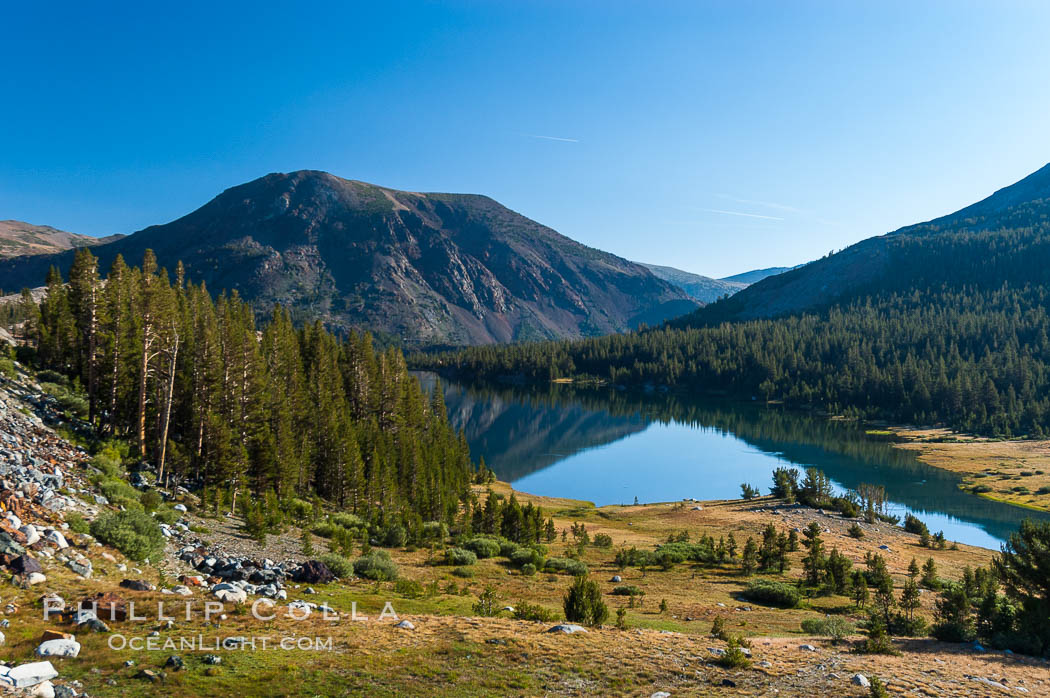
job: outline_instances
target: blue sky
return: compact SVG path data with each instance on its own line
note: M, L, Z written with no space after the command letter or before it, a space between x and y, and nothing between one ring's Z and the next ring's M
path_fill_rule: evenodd
M89 234L127 233L186 214L225 188L270 172L312 168L402 189L483 193L578 240L632 259L721 276L759 267L802 263L861 239L962 207L1050 162L1049 3L1030 2L609 2L258 2L113 3L20 3L4 8L0 85L0 215Z

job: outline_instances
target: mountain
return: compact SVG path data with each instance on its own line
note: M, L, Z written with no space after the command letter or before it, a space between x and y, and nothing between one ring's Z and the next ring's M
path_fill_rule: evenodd
M629 329L641 323L654 324L697 307L687 295L637 264L580 244L481 195L406 192L344 179L317 170L272 174L227 190L197 210L170 223L150 227L95 250L105 271L119 252L130 263L138 263L147 248L155 251L159 263L171 270L182 260L189 280L204 281L211 291L234 290L256 303L257 312L266 313L275 302L290 306L299 319L319 318L334 329L363 328L416 344L464 345L536 339L592 336ZM0 288L40 285L50 264L69 270L72 252L0 262Z
M753 284L770 276L777 275L797 267L771 267L769 268L754 270L722 278L720 281L741 283L745 285Z
M1020 181L954 213L862 241L816 261L761 280L728 299L676 321L677 326L778 316L825 308L865 294L904 291L917 287L929 288L939 284L961 285L967 281L981 285L1000 283L1044 283L1045 270L1050 268L1050 250L1041 231L1050 217L1050 163Z
M0 258L53 253L78 247L94 246L111 242L124 236L116 235L100 238L58 230L49 226L35 225L15 220L2 220L0 224ZM38 280L32 285L39 285L43 282Z
M692 298L704 304L711 303L726 295L731 295L746 287L747 283L739 283L711 278L670 267L651 264L641 263L645 267L651 271L654 275L683 290Z

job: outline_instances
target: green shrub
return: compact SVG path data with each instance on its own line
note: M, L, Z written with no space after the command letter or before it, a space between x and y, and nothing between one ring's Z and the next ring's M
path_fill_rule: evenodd
M140 502L147 513L152 512L159 508L163 501L162 495L154 490L148 490L141 493L139 497Z
M786 608L793 608L798 606L800 602L800 595L798 590L794 585L766 580L757 580L749 584L742 593L743 597L752 602Z
M129 510L122 512L100 516L90 526L91 535L104 544L110 545L118 549L127 557L133 560L142 561L148 558L155 558L164 550L165 538L155 520L141 511Z
M475 553L467 549L453 547L446 549L444 557L445 564L456 566L465 566L474 565L477 561L477 557Z
M608 616L608 609L603 600L600 588L597 582L588 579L583 575L577 575L563 600L563 606L566 619L570 622L595 626L603 624Z
M532 576L536 574L537 570L537 566L531 563L527 563L521 566L521 573L525 576Z
M449 531L448 527L445 523L438 521L428 521L423 524L422 531L422 536L425 541L435 541L441 543L449 536Z
M802 631L811 635L828 637L835 643L854 633L855 629L852 623L842 617L834 616L828 616L828 617L816 619L806 619L802 621L801 626Z
M345 529L359 529L366 526L366 522L359 517L350 513L341 512L330 515L330 521L333 523Z
M303 523L310 519L313 513L313 504L307 501L299 498L292 498L284 502L284 510L288 515L299 523Z
M521 547L510 556L510 561L516 566L520 567L526 564L531 564L538 568L544 564L544 555L539 551L532 548Z
M327 553L319 558L337 578L348 578L353 576L355 567L354 563L345 557L336 553ZM395 577L396 575L396 567L395 569Z
M613 541L610 535L603 533L599 533L594 536L593 543L596 547L603 548L611 548Z
M65 520L69 527L69 529L76 533L85 534L89 533L90 528L90 524L84 519L82 515L76 512L72 512L66 516Z
M557 613L538 604L533 604L523 601L519 601L514 607L514 611L512 617L517 620L548 622L552 622L558 619Z
M496 591L493 587L487 587L473 605L472 610L477 616L488 617L496 616L500 611L499 605L500 601L499 597Z
M858 523L854 522L848 530L848 534L855 539L862 539L865 535L862 527Z
M323 538L332 539L339 537L341 535L348 535L352 532L336 524L329 522L323 522L314 526L310 529L312 533Z
M721 667L730 669L747 668L752 664L750 659L743 649L744 641L739 638L730 637L727 643L726 652L716 659L716 663Z
M544 567L544 571L563 572L574 576L585 575L589 572L585 563L581 561L564 558L551 558L545 561Z
M497 541L491 538L483 537L475 537L463 543L463 547L475 553L478 559L482 559L491 558L500 555L501 547Z
M388 553L383 550L375 549L367 554L360 557L355 561L353 569L357 576L377 581L388 581L395 580L398 576L398 567L391 559Z
M471 578L475 577L476 573L474 567L457 567L452 570L452 575L462 578Z
M403 525L396 523L387 526L382 532L380 539L384 547L395 548L402 548L407 544L408 538L407 531Z
M645 592L635 585L618 585L610 592L614 595L627 596L641 596L645 594Z
M415 599L423 596L423 588L420 583L410 579L402 578L397 580L394 587L394 592L401 595L406 598Z
M173 509L169 508L155 510L153 513L154 518L160 523L171 525L178 521L181 516L181 514Z

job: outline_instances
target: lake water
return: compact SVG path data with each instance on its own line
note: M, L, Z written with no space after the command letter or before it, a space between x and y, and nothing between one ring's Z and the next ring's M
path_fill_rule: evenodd
M921 464L911 453L866 435L861 426L777 408L660 394L643 395L559 385L531 388L464 385L442 380L450 421L465 432L475 461L482 457L498 476L523 492L587 500L599 505L674 501L689 497L701 500L739 498L741 483L747 482L768 493L772 471L780 466L818 467L829 476L840 493L866 483L885 486L892 514L911 512L927 523L932 533L943 529L949 540L996 549L1026 516L1050 520L1049 516L986 500L958 489L956 475ZM432 388L437 376L423 372L421 379Z

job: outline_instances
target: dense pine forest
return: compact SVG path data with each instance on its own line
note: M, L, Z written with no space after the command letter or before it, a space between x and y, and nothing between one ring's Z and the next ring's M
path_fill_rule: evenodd
M412 357L417 365L474 376L545 381L558 378L594 379L627 386L660 385L694 393L727 394L748 399L776 400L853 416L923 424L943 424L958 430L989 435L1043 437L1050 429L1050 290L1050 203L1044 200L1013 207L990 218L973 218L911 228L884 239L884 270L871 281L841 294L823 306L780 318L729 320L747 300L744 292L659 328L595 339L466 349L461 352Z
M38 306L26 291L21 306L8 317L26 320L22 329L38 368L69 376L87 397L83 415L100 435L129 442L133 454L151 464L159 482L192 484L258 495L271 492L280 498L317 496L372 521L452 521L468 498L473 469L464 438L449 426L440 388L430 398L408 372L400 351L376 349L366 333L337 338L317 324L295 328L286 309L275 308L268 322L257 328L252 308L234 292L213 299L204 285L186 284L180 264L172 280L147 251L140 268L130 267L118 256L103 282L94 255L79 249L67 284L55 269L48 277L46 295Z

